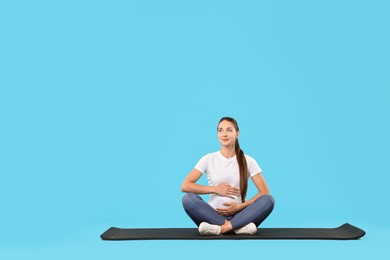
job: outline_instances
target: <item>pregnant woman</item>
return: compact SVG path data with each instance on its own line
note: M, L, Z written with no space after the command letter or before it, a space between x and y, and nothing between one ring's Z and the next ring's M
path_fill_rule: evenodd
M185 179L182 185L182 191L187 193L183 198L183 206L186 212L198 227L198 230L201 235L218 235L227 233L233 231L237 234L246 234L251 235L256 234L258 226L267 218L274 208L274 199L270 194L269 189L262 175L262 171L255 159L244 153L241 149L238 140L240 132L236 120L230 117L223 117L219 122L217 128L218 136L221 146L219 151L207 154L201 158ZM247 191L249 176L251 178L256 187L259 192L249 200L245 200ZM207 177L209 186L200 185L196 183L204 173ZM198 194L210 194L210 198L207 204Z

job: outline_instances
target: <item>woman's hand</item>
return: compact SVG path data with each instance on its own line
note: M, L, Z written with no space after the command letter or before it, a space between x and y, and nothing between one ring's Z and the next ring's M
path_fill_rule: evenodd
M233 199L238 196L240 195L240 190L237 188L231 186L231 185L224 183L217 186L215 186L215 193L218 195L231 198Z
M234 202L226 202L222 204L227 207L225 208L218 208L216 209L219 214L226 216L230 216L235 214L243 209L242 206L242 204L238 204Z

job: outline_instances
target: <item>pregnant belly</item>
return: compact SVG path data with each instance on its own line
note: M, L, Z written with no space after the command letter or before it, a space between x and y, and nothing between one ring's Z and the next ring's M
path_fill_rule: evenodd
M222 204L224 203L229 202L234 202L239 204L243 203L241 201L241 196L238 196L234 199L226 197L215 195L211 195L210 198L209 202L208 202L210 206L214 208L214 209L219 208L226 208L226 206Z

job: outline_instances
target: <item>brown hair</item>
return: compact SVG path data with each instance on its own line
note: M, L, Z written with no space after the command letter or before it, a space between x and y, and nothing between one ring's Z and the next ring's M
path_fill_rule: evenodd
M243 150L240 147L238 139L236 139L235 146L235 150L237 161L239 166L240 178L240 186L241 198L242 202L245 202L246 192L247 194L248 181L249 177L247 163ZM220 120L217 127L217 131L218 131L218 127L221 122L225 120L230 122L233 123L234 127L238 133L239 129L237 122L234 118L228 117L224 117L220 119Z

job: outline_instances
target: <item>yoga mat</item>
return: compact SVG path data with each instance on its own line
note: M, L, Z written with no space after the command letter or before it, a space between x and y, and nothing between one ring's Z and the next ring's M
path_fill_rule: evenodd
M345 240L358 239L365 235L365 231L347 223L336 228L258 228L258 231L256 235L237 235L233 233L229 234L210 236L203 236L199 235L197 228L120 228L112 227L99 236L104 240L203 240L226 239L306 239Z

